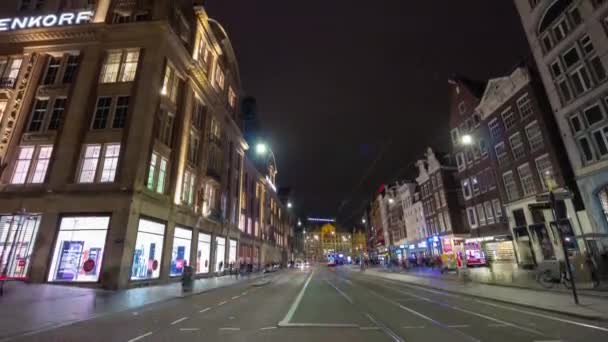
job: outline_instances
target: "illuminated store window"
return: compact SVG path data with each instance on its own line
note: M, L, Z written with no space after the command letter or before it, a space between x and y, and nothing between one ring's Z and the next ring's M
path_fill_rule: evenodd
M176 227L175 230L174 236L172 253L170 269L170 276L178 276L182 275L185 266L189 266L190 265L189 261L192 241L192 230Z
M97 282L101 273L103 254L105 249L106 237L110 219L110 216L85 216L81 217L63 217L60 222L59 233L56 241L52 259L49 270L48 282Z
M198 238L197 253L197 261L196 266L197 264L196 272L197 274L204 273L209 273L211 250L211 235L199 232Z
M164 236L165 232L165 225L160 223L144 219L140 219L134 253L131 274L131 280L139 280L159 278L160 274L160 267L162 260Z
M36 239L40 221L40 216L36 215L30 216L19 215L15 216L0 216L0 270L6 270L6 278L26 279L28 275L31 258L34 250Z

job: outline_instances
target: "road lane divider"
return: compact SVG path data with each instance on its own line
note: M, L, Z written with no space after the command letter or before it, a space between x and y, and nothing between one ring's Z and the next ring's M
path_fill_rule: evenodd
M292 318L296 311L311 280L314 274L314 269L310 274L304 285L301 290L298 294L284 318L277 324L280 326L285 326L289 325Z
M188 319L188 317L183 317L181 318L176 320L171 323L170 325L175 325Z
M126 342L133 342L138 341L153 334L152 332L148 332L132 339L131 339Z
M381 330L394 341L397 342L405 342L405 340L398 335L393 331L385 325L376 319L371 315L368 313L365 314L372 323Z
M351 304L354 304L354 301L345 293L331 282L330 281L326 279L325 281L332 287L343 297Z
M212 308L210 307L206 307L208 308L205 308L199 311L199 313L203 313L208 311Z

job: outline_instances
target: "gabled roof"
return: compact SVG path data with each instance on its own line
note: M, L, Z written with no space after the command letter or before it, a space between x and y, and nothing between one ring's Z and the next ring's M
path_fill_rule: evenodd
M479 81L470 79L461 75L454 75L449 79L455 82L459 83L466 87L472 94L478 98L482 96L486 87L486 81Z

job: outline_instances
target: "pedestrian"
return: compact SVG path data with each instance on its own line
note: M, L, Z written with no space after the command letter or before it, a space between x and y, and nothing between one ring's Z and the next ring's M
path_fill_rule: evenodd
M594 288L598 286L600 281L599 282L599 278L597 274L597 267L596 262L589 252L585 252L585 263L589 270L592 282L592 284Z

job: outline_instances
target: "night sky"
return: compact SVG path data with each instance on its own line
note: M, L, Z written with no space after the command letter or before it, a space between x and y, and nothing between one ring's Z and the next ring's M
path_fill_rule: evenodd
M292 186L295 205L300 215L336 217L343 223L360 219L364 204L371 199L380 184L415 177L414 161L422 157L427 144L449 152L447 93L447 78L455 72L477 80L500 76L511 71L518 61L529 54L527 42L512 0L421 1L407 0L208 0L206 5L209 16L221 22L228 32L235 48L245 93L257 98L259 116L264 132L276 156L278 165L278 186Z

